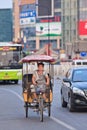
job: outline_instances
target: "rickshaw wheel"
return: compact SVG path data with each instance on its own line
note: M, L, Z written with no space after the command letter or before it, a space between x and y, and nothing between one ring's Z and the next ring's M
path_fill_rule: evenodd
M28 104L29 103L25 102L25 106L26 118L28 118Z
M51 112L51 104L49 102L48 109L48 115L50 118Z

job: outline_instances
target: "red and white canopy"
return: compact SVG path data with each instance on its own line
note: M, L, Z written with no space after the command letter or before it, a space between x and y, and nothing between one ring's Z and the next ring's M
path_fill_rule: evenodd
M32 62L36 61L49 62L54 62L54 58L50 56L46 55L29 55L23 58L19 61L21 63L30 62L34 61Z

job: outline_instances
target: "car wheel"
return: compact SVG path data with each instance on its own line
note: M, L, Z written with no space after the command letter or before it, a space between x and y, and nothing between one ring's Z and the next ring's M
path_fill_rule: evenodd
M61 106L63 107L67 107L67 102L65 102L64 98L61 94Z
M14 83L17 84L18 84L18 80L15 80Z
M71 97L69 97L68 100L68 104L67 105L70 112L73 112L74 110L73 105L72 107Z

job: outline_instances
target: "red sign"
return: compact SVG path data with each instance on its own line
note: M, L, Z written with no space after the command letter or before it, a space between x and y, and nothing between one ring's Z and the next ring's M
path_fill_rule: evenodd
M9 51L10 48L8 46L4 46L3 49L3 51Z
M81 35L87 35L87 21L79 21L78 28L78 34Z
M54 18L46 19L48 18L44 19L41 19L40 21L41 23L46 22L57 22L61 21L60 16L55 16Z

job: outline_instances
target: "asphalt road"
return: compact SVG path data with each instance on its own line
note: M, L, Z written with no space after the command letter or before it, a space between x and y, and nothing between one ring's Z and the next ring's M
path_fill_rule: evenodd
M51 115L50 119L47 115L47 113L45 110L44 115L44 122L40 122L39 115L31 109L31 111L29 108L29 117L27 120L25 117L25 113L24 104L22 96L22 93L21 80L18 85L10 84L0 84L0 130L49 130L47 129L52 130L87 130L87 111L81 110L82 111L78 111L71 113L69 112L67 108L62 108L61 106L60 89L60 84L61 84L60 80L55 80L55 84L54 88L53 97L52 108Z

